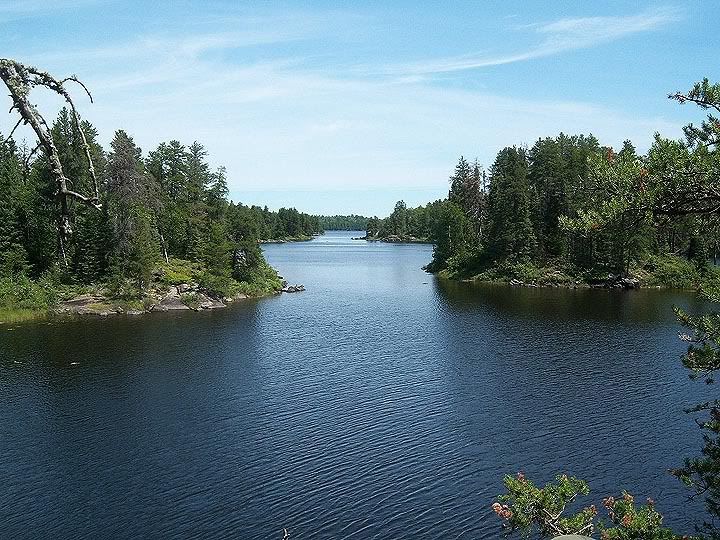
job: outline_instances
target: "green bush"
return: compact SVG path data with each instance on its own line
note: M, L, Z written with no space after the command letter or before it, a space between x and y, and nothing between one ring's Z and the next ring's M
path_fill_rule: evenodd
M200 263L179 259L170 259L169 263L163 262L159 264L157 270L160 273L159 282L169 285L179 285L184 283L197 282L204 271Z
M237 292L250 296L260 296L272 293L278 291L282 288L282 282L277 273L268 263L263 263L249 273L248 280L239 282Z
M58 294L55 286L50 280L46 279L35 282L25 275L21 275L14 278L0 278L0 307L8 308L31 309L46 309L57 302Z
M698 287L702 280L702 278L697 266L692 262L684 258L673 255L658 256L650 257L647 262L643 265L643 269L648 272L647 283L651 285L684 289L693 289Z
M608 521L596 522L597 508L594 504L583 508L578 506L576 499L580 496L588 496L590 489L585 481L562 474L557 476L555 482L550 482L541 488L520 473L516 476L506 476L503 482L507 492L498 497L491 509L502 519L506 533L518 532L524 538L536 537L536 533L545 538L574 534L592 536L597 525L602 540L678 540L689 537L676 535L673 531L663 526L663 516L656 511L654 500L648 499L646 505L636 505L633 496L624 491L620 497L607 497L601 502L608 515Z
M182 294L180 298L183 304L192 309L196 310L199 306L199 299L197 293L188 293L186 294Z
M228 275L219 275L206 271L201 274L198 281L200 286L209 294L216 297L222 298L231 296L237 292L238 288L237 282Z
M135 301L141 299L143 296L143 291L139 289L136 281L125 278L119 274L113 274L108 280L106 284L106 290L109 297L115 299L126 301Z

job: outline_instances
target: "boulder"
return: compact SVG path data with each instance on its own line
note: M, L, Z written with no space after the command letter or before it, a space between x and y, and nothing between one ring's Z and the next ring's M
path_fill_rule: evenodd
M198 305L198 309L213 309L222 308L226 307L224 303L219 300L209 297L203 294L199 293L197 296Z
M181 283L183 284L179 284L176 288L179 294L182 294L196 292L198 289L198 285L195 283Z
M151 311L161 311L184 310L191 309L186 305L184 304L181 298L177 287L171 286L167 294L162 297L159 302L151 307Z
M175 302L166 301L165 299L159 303L151 306L150 311L158 312L162 311L183 310L187 310L189 309L186 305L179 301Z
M632 278L623 278L620 282L621 286L625 289L636 289L640 288L640 283L638 279Z
M305 289L304 285L285 285L281 290L282 292L289 293L293 293L305 291Z

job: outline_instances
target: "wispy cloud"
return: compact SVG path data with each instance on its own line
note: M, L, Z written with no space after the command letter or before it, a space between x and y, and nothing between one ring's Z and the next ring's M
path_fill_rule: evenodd
M665 7L646 11L635 15L625 16L605 16L570 18L564 18L550 23L526 25L517 29L521 31L529 31L541 39L534 46L517 52L496 54L480 53L439 59L388 67L386 73L418 75L459 71L507 64L555 55L568 51L582 49L609 42L631 35L658 29L682 19L684 13L676 8Z

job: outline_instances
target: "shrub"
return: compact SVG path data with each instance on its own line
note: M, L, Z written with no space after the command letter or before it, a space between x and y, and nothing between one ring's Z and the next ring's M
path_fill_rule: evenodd
M233 295L237 290L237 283L228 275L219 275L206 271L201 274L198 281L201 287L209 294L216 297L228 297Z
M278 291L282 288L282 282L277 273L268 263L263 263L248 273L248 279L244 281L239 282L237 292L251 296L260 296Z
M650 273L647 279L648 284L674 288L691 289L697 287L701 281L701 276L697 266L686 259L673 255L663 255L649 258L643 269Z
M187 293L181 295L180 299L181 299L182 303L191 309L198 309L199 305L199 299L197 293Z
M163 262L159 264L157 270L160 275L159 279L161 283L169 285L176 285L198 281L200 276L203 272L202 265L198 263L180 259L171 259L168 263Z
M578 496L590 494L587 482L565 475L558 475L555 482L551 482L540 488L522 474L515 476L505 476L504 483L507 493L500 496L492 506L493 511L501 518L508 533L517 532L528 539L536 532L545 537L575 534L589 536L595 531L597 510L595 504L581 508L573 514L566 515L567 507L575 502ZM648 499L646 505L636 506L632 495L624 491L621 497L608 497L601 502L608 514L609 521L597 524L603 540L673 540L687 537L677 535L669 529L662 526L662 515L656 511L654 500Z

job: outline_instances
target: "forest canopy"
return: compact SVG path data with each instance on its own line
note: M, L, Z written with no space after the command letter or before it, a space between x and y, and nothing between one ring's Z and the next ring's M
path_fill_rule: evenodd
M258 242L274 240L303 240L324 232L319 218L288 207L273 211L230 201L225 168L211 169L206 149L198 141L185 145L176 140L164 142L144 155L128 132L117 130L107 150L98 143L98 131L80 116L67 88L68 83L78 84L92 100L89 90L74 76L59 80L47 73L4 58L0 62L0 76L7 87L19 120L7 136L0 135L0 188L5 196L0 211L0 311L45 309L62 300L92 289L106 298L142 307L153 291L190 283L216 298L226 298L241 294L264 294L281 289L282 283L276 272L266 263ZM30 98L35 88L50 90L60 95L67 103L50 126ZM13 134L22 123L31 127L38 140L33 149L16 141Z
M434 243L433 259L427 269L450 277L513 281L538 284L611 284L624 278L624 283L693 288L718 276L713 264L720 253L720 220L711 200L703 197L692 210L691 184L673 174L673 159L685 163L694 158L708 177L717 166L717 157L708 153L706 148L690 149L683 143L657 137L646 155L640 155L629 140L617 151L600 143L593 135L560 135L538 139L531 148L516 146L501 149L488 170L461 157L451 177L448 198L410 209L400 200L388 218L368 220L367 235L371 238L423 239ZM668 177L663 185L668 197L674 197L678 210L671 211L666 204L651 200L651 176ZM629 196L617 199L622 189Z

